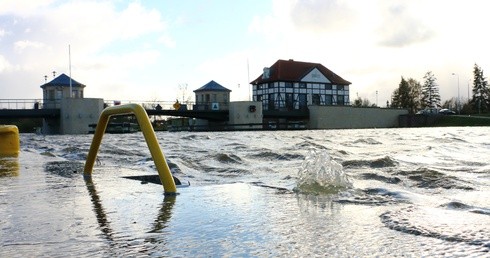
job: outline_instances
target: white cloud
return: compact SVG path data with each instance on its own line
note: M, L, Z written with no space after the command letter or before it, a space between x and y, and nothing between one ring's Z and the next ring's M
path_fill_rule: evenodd
M21 40L14 43L14 48L16 52L21 53L26 49L30 48L39 49L44 47L45 46L43 43L39 42L35 42L27 40Z
M461 78L471 78L472 63L488 62L489 58L485 46L486 39L482 34L486 29L485 11L490 7L490 2L482 1L453 1L441 3L437 1L407 0L394 1L386 0L369 1L355 0L346 1L342 0L325 1L315 0L289 0L287 1L273 1L273 9L271 13L255 17L251 23L249 31L268 44L268 50L261 53L274 61L262 65L271 65L275 60L292 58L301 61L319 62L353 83L351 88L354 92L358 91L361 97L370 96L373 103L376 90L379 94L379 102L385 103L399 83L401 76L414 78L421 81L425 72L432 70L438 79L443 100L456 95L454 77L450 73L457 72Z
M0 55L0 73L1 73L10 69L11 69L12 66L4 56Z
M87 85L86 91L90 97L100 97L105 98L140 95L144 92L135 87L137 70L142 77L151 77L144 68L155 64L160 56L161 46L159 37L165 34L165 43L171 47L173 40L166 30L166 23L157 10L146 8L137 0L121 6L115 6L122 3L107 1L76 1L44 1L28 6L22 1L2 1L0 5L1 53L5 53L0 60L0 74L8 69L16 72L10 76L23 79L15 80L0 76L0 92L7 92L15 98L39 97L42 93L38 88L44 75L55 71L68 74L68 45L71 45L72 74L75 79ZM150 79L140 79L147 84L153 84ZM14 60L11 64L5 60ZM27 87L33 90L26 90Z
M402 47L429 40L435 36L435 32L430 28L420 19L413 16L405 5L399 4L395 4L382 11L383 15L383 20L378 29L381 45L392 47Z
M176 43L174 39L169 36L170 35L164 34L166 35L163 35L158 38L158 42L162 43L165 46L169 48L174 48L176 47Z

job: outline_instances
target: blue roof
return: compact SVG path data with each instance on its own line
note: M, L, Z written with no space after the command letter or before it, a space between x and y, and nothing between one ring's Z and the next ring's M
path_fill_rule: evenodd
M65 86L69 87L70 85L70 77L66 75L64 73L55 78L51 81L41 86L41 88L43 88L47 86L58 86L65 87ZM80 83L73 79L71 79L72 87L85 87L85 85Z
M203 86L195 90L194 91L194 92L209 91L223 91L230 92L232 91L228 89L218 83L213 80L212 80Z

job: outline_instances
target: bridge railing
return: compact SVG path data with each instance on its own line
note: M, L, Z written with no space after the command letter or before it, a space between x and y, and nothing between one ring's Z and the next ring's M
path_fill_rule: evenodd
M39 109L43 107L43 103L42 99L0 99L0 109Z
M229 103L219 102L201 102L197 103L193 101L187 101L183 103L181 101L176 107L176 101L161 101L153 100L155 101L133 100L103 100L106 107L129 104L138 104L147 109L153 109L172 110L176 109L185 110L201 110L205 111L218 110L227 110L229 107ZM44 101L43 99L0 99L0 109L31 109L54 108L59 108L61 101L57 100L48 100Z
M155 109L170 110L177 109L173 106L176 104L176 101L156 101L158 100L153 101L131 100L104 100L104 103L106 107L129 104L137 104L141 105L144 109ZM183 103L179 102L180 107L188 110L192 110L194 105L196 103L191 101L187 101Z

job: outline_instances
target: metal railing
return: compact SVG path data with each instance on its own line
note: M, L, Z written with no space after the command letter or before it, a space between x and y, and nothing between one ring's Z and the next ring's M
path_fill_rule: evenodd
M0 109L38 109L43 108L43 100L39 99L0 99Z
M103 136L108 124L109 119L112 115L127 114L134 114L136 117L141 130L144 136L153 159L159 175L161 182L164 187L165 194L176 194L176 185L172 175L157 139L155 133L144 108L137 104L127 104L123 105L119 105L107 108L103 110L99 118L89 152L86 161L84 169L84 176L89 179L91 176L97 153L99 149Z
M136 100L104 100L104 103L105 107L108 107L129 104L137 104L141 106L146 110L151 109L156 109L171 110L175 109L174 105L176 104L176 101L160 101L156 100L152 101ZM180 107L185 109L188 110L192 110L194 105L196 103L191 101L187 101L183 103L179 102Z

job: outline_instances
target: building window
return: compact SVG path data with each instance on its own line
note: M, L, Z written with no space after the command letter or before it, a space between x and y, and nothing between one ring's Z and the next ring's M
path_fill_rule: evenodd
M274 110L275 108L274 98L274 94L269 94L268 103L268 110Z
M288 88L293 88L293 83L291 82L285 82L285 87Z
M318 94L313 94L312 97L312 104L315 105L320 105L320 95Z
M214 103L215 102L217 101L217 94L214 94L212 95L213 99L212 97Z
M344 86L342 85L337 85L337 90L344 90Z
M56 90L56 99L58 99L58 100L63 98L63 91L61 90Z
M306 83L302 82L299 83L299 88L306 88Z
M256 101L262 101L262 95L257 95L256 97Z
M302 109L303 110L307 108L307 95L305 94L298 94L299 102L299 109Z
M273 82L269 82L271 83L268 83L268 88L273 88L274 87L274 83Z
M325 98L325 105L332 105L332 95L326 95Z
M50 100L54 100L55 98L55 90L49 90L48 93L48 99Z
M344 95L338 95L337 98L337 105L344 105Z
M325 84L325 90L332 90L332 84Z
M293 108L293 94L291 93L286 93L286 107L288 110L292 110Z
M226 104L228 101L226 92L224 95L223 93L223 100Z

